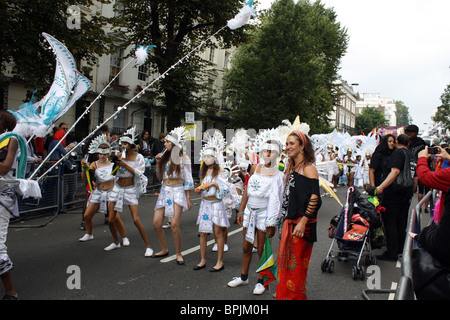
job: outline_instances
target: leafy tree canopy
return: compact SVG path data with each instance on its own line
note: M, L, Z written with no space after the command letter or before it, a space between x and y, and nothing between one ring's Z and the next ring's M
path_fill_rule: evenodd
M356 116L355 125L355 130L357 135L361 132L367 135L371 131L378 126L384 126L389 125L387 121L384 114L379 111L377 107L365 107L360 114Z
M327 116L333 108L333 103L338 97L333 83L336 79L340 61L346 50L348 39L346 31L336 20L336 15L333 9L328 9L319 1L312 3L307 1L279 0L261 18L261 26L250 32L248 41L238 49L233 59L231 68L225 75L224 93L233 107L231 114L232 126L258 129L278 126L283 119L294 120L298 114L302 122L307 122L311 128L311 134L325 132L329 129Z
M399 126L403 126L405 127L412 123L412 119L409 113L409 108L401 101L396 101L395 104L396 104L397 116L397 120L396 125Z
M223 27L225 28L217 34L214 41L207 41L202 48L221 46L226 48L239 43L243 37L243 28L231 31L227 26L227 21L235 16L242 6L242 2L238 0L227 0L215 1L193 0L189 1L179 0L123 0L116 4L116 9L120 9L122 13L111 19L110 18L116 37L115 41L122 47L144 45L156 45L149 56L148 64L162 74L201 43ZM169 72L165 78L158 82L154 88L158 94L163 105L162 114L167 117L167 126L169 130L179 125L185 111L195 111L203 102L196 94L206 89L205 84L201 81L202 73L207 62L201 60L197 54L200 50L186 58L183 62Z
M431 119L435 122L440 123L444 126L443 127L449 130L450 130L450 84L449 84L440 98L442 103L437 109L435 116Z
M98 13L92 11L88 17L82 9L79 26L68 27L68 20L72 20L73 14L68 10L73 4L79 8L95 8L93 0L64 0L60 1L46 0L28 0L12 1L0 0L0 68L2 76L9 64L13 63L13 72L15 80L20 81L31 90L37 89L40 94L46 93L54 77L55 61L52 51L48 49L49 45L42 36L42 32L46 32L65 44L79 64L82 59L91 65L96 64L96 57L105 53L110 49L111 42L103 29L105 23ZM0 87L8 85L4 77L0 82ZM108 0L94 1L98 4L109 3Z

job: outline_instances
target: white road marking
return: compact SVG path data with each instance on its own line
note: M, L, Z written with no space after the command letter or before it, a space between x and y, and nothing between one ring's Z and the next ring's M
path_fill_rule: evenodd
M185 256L192 253L197 251L200 250L200 245L193 247L184 251L182 251L182 255ZM176 259L176 254L175 254L160 260L160 262L165 263L172 261ZM243 227L242 227L228 233L228 236L231 236L243 230ZM213 239L207 242L207 246L211 246L210 245L215 243L215 240Z

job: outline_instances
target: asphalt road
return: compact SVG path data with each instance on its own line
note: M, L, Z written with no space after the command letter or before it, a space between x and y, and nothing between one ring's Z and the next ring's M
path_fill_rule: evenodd
M127 209L121 214L131 245L107 253L102 249L113 241L102 214L94 215L94 240L82 243L77 240L84 235L84 231L80 230L81 210L75 210L60 214L55 218L41 217L22 222L15 222L10 227L7 241L8 251L15 266L13 273L14 284L21 300L143 300L234 301L239 300L274 301L275 281L271 284L269 290L260 296L254 296L252 292L257 279L256 269L259 257L254 253L249 277L250 285L230 289L226 284L234 277L240 275L243 236L240 227L231 221L228 242L229 249L224 258L225 270L213 274L207 270L215 264L216 254L211 251L212 245L208 246L207 259L207 268L197 271L191 270L200 260L200 254L197 248L199 244L196 221L200 200L193 194L193 208L183 215L181 226L185 266L176 265L170 228L165 230L170 252L169 258L163 260L144 257L145 247ZM321 263L326 257L332 241L328 236L327 231L331 218L339 213L341 207L335 199L325 196L319 213L318 234L318 241L314 246L308 273L308 300L363 300L362 292L368 285L367 274L364 280L352 280L351 269L356 261L345 262L336 260L335 271L331 273L321 271ZM152 227L153 209L156 199L156 195L148 193L140 199L139 210L140 217L147 231L153 249L157 252L160 248ZM397 283L401 273L398 262L377 261L382 289L389 289ZM339 187L337 193L341 202L345 204L346 187ZM375 294L370 299L388 300L390 296ZM278 232L271 244L275 253L278 246ZM375 250L373 254L380 254L383 250Z

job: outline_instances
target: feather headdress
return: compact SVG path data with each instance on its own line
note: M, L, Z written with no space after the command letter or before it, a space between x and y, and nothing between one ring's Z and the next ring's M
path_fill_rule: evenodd
M131 144L136 144L136 135L137 137L136 131L136 127L134 126L127 130L119 139L120 143L125 142Z
M239 178L239 176L238 175L240 170L238 166L231 161L227 160L229 161L225 161L219 165L227 172L228 177L228 181L229 181L232 183L236 182Z
M277 151L280 155L284 144L279 130L273 128L269 129L261 130L257 135L254 142L255 152L259 153L265 150Z
M251 144L251 138L246 129L241 128L236 130L235 134L232 138L230 143L228 145L227 149L228 149L237 154L239 154L247 152Z
M301 117L297 116L293 124L290 121L286 119L282 121L282 125L281 125L277 128L285 141L286 141L287 136L293 131L299 131L303 133L304 135L308 135L310 130L309 124L300 122L300 118Z
M110 153L111 151L110 145L108 141L107 142L107 138L106 134L102 134L93 139L89 146L89 148L88 152L91 154L99 153L100 150L101 152L102 153ZM100 148L99 150L99 146L101 145L104 144L108 145L108 148L102 149L104 148Z
M208 130L205 134L204 140L205 144L204 144L200 153L200 161L203 161L206 155L210 155L216 158L220 165L223 161L224 156L223 155L226 146L226 142L221 131L217 129L212 129L215 131L211 134Z
M180 127L175 128L166 136L166 140L170 141L172 143L180 148L182 148L188 133L185 127L184 126L180 126Z

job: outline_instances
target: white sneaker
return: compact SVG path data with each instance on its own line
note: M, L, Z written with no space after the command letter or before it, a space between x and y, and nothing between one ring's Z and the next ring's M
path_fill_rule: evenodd
M171 226L170 222L167 223L162 226L163 230L164 229L170 228Z
M145 252L145 255L143 256L147 257L151 257L153 254L153 249L151 248L147 248Z
M126 237L121 240L123 241L122 244L124 247L128 247L130 244L130 242L128 238Z
M213 252L217 252L218 250L218 248L217 243L215 243L212 249ZM227 252L228 250L228 245L226 244L224 244L224 252Z
M254 291L253 289L253 294L256 295L260 295L264 293L265 292L265 288L261 283L257 283L255 286Z
M121 248L120 242L119 244L115 244L114 242L108 246L103 249L106 251L111 251L116 249Z
M92 235L86 234L81 238L78 240L81 242L87 242L85 241L93 240L94 238L94 236Z
M241 279L241 277L234 277L232 281L228 282L228 286L231 287L235 287L243 285L247 285L249 283L248 279L244 281L244 280Z

